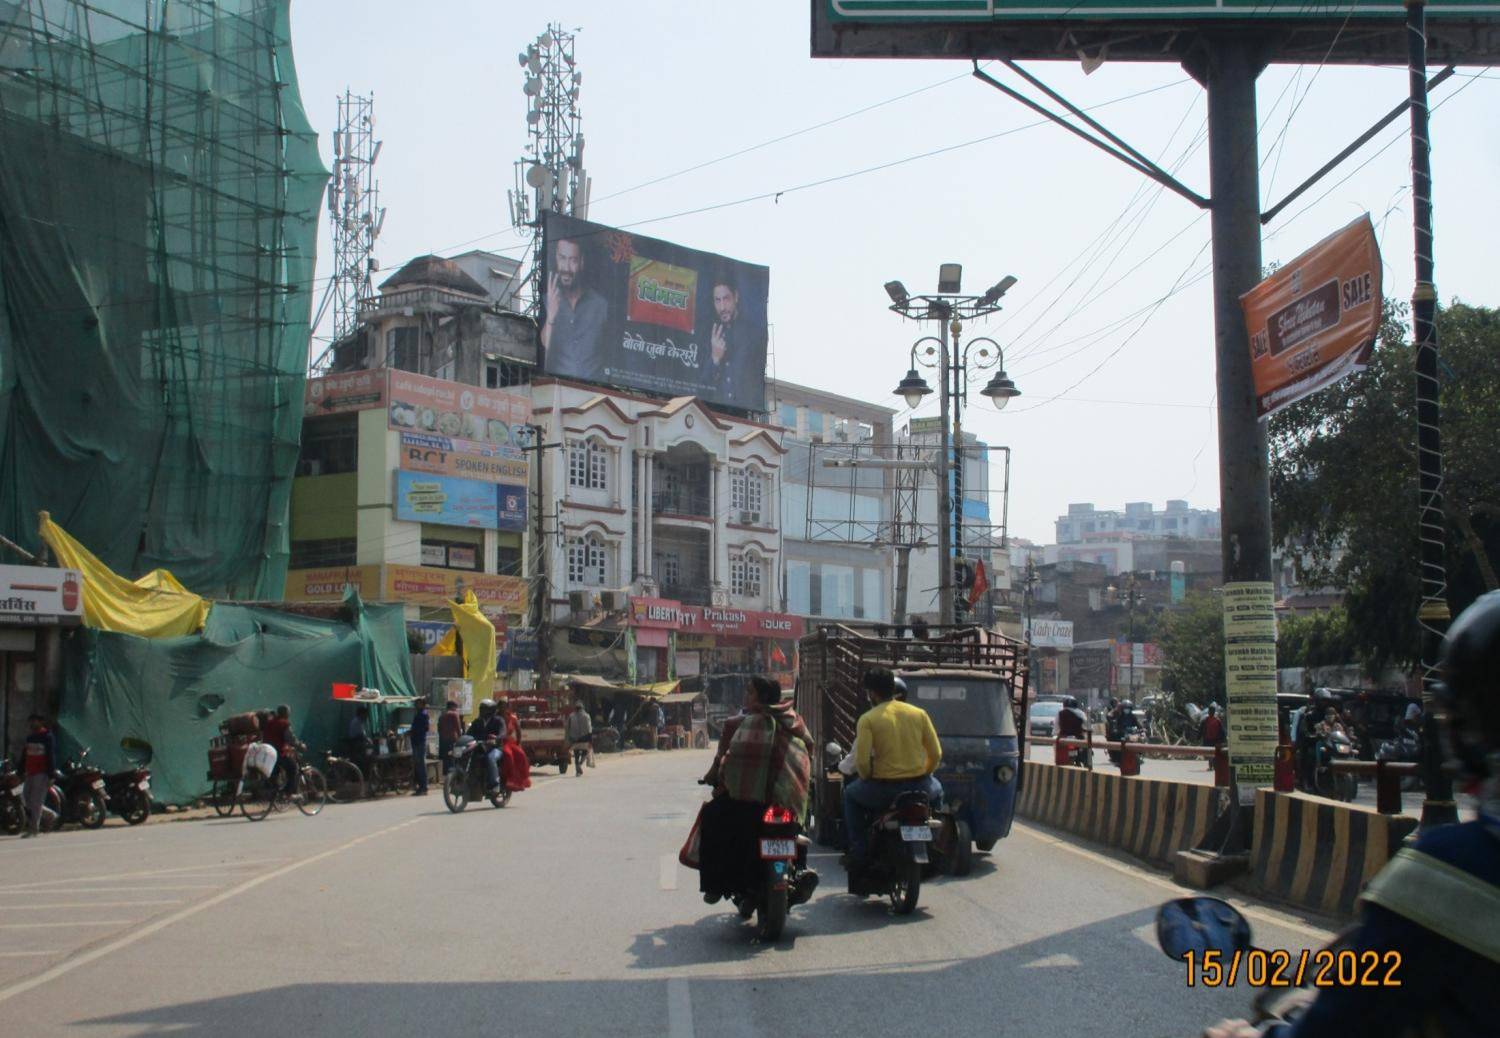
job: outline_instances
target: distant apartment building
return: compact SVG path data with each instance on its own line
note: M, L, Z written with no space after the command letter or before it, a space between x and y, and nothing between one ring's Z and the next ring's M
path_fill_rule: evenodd
M1164 510L1158 512L1150 502L1127 503L1123 511L1096 509L1094 505L1086 503L1069 503L1067 514L1056 520L1056 543L1061 546L1085 543L1091 540L1122 537L1155 538L1217 539L1220 535L1220 517L1217 509L1193 509L1183 500L1168 500Z

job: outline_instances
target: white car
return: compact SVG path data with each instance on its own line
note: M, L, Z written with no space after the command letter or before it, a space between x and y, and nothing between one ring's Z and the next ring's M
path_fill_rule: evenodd
M1056 737L1058 716L1063 708L1063 701L1059 699L1035 700L1030 706L1028 713L1028 733L1033 736Z

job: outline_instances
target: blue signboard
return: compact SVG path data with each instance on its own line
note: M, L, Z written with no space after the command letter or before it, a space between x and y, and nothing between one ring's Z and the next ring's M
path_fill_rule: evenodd
M450 622L430 621L407 621L407 627L409 631L414 631L420 636L424 653L430 652L452 629L454 625Z
M526 493L524 488L505 484L497 484L429 473L398 471L396 475L396 516L397 520L452 526L517 531L524 529L526 517Z

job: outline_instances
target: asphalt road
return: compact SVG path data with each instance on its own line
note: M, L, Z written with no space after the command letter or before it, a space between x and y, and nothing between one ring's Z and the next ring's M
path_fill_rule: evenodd
M258 824L234 818L0 840L0 1015L6 1034L373 1035L858 1035L1191 1035L1221 1015L1245 1012L1249 991L1186 988L1183 968L1155 949L1155 906L1182 892L1161 875L1021 824L967 877L924 884L919 910L907 919L892 918L881 904L849 898L833 854L814 857L825 881L812 902L794 911L782 942L762 947L730 910L705 905L675 856L704 792L694 781L707 765L706 751L604 756L583 778L543 776L502 811L483 805L450 816L438 795L329 807L315 819L283 813ZM1326 925L1246 904L1260 947L1308 948L1323 943Z

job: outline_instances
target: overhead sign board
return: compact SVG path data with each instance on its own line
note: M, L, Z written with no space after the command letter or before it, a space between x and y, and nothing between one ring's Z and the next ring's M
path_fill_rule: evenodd
M632 627L661 629L700 634L786 639L799 638L804 632L804 619L794 615L761 611L684 605L678 601L643 597L631 597L629 601L629 623Z
M395 512L397 520L440 525L518 531L525 529L526 515L526 492L524 487L424 473L398 471L396 475Z
M1031 641L1033 646L1037 648L1071 649L1073 644L1073 621L1049 619L1034 619L1031 623Z
M485 482L529 485L527 456L521 448L418 433L401 432L400 437L400 468L409 471L447 475Z
M1285 265L1240 298L1247 325L1258 416L1262 418L1365 367L1380 327L1382 312L1381 260L1372 221L1367 213Z
M1182 62L1194 52L1200 30L1264 32L1269 62L1360 64L1406 61L1405 8L1398 0L1347 0L1339 4L1310 4L1300 0L1081 0L1064 4L1054 0L812 0L812 55L818 57L921 57ZM1441 0L1426 5L1429 63L1488 64L1500 59L1500 0Z

